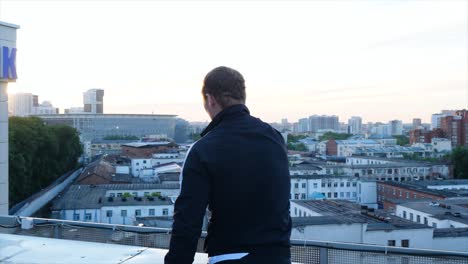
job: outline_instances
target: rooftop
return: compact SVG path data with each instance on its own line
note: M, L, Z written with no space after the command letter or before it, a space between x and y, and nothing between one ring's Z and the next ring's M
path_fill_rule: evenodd
M121 145L124 146L138 148L147 148L157 146L165 146L174 144L173 142L165 141L161 141L157 142L135 142L123 144Z
M450 197L468 197L468 190L441 190L431 189L427 188L424 184L424 181L410 181L412 182L407 181L403 182L388 181L379 181L378 184L392 186L416 191L428 194L447 198Z
M55 199L52 206L52 210L79 209L96 209L105 206L115 206L150 205L172 205L171 199L165 198L160 199L156 198L153 199L145 197L139 197L142 199L136 199L133 197L126 198L126 200L121 197L116 197L111 200L105 196L107 191L114 190L143 190L166 189L179 189L179 184L105 184L101 185L72 185L62 193L64 194Z
M367 230L384 230L407 229L417 229L430 228L430 227L420 224L392 215L381 210L374 210L372 209L363 211L360 205L346 200L294 200L293 202L297 204L324 216L330 217L334 222L355 223L368 223ZM315 218L313 216L309 218ZM321 221L319 218L317 221Z
M452 221L468 224L468 208L463 206L458 205L460 202L460 200L456 201L445 200L440 202L431 202L426 200L424 201L415 201L402 203L399 205L412 209L429 214L436 218L440 220L454 220ZM468 204L468 200L467 198L463 204Z

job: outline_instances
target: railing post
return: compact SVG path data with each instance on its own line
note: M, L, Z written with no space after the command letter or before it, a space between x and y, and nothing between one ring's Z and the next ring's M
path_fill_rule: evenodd
M54 238L59 239L61 239L60 228L59 224L55 224L54 227Z
M319 253L319 263L322 264L328 264L328 249L326 248L320 248Z

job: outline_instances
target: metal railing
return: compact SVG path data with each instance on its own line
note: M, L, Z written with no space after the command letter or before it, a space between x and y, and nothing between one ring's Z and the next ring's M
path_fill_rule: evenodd
M9 216L0 216L0 233L16 234L20 235L62 239L116 244L166 249L169 247L170 235L170 229L106 224L63 220ZM455 252L434 250L403 248L361 244L315 241L291 240L291 246L292 261L296 263L335 264L356 264L360 263L367 264L426 264L431 263L435 264L450 263L457 264L468 263L468 252ZM198 246L198 252L202 252L204 240L206 233L202 233Z

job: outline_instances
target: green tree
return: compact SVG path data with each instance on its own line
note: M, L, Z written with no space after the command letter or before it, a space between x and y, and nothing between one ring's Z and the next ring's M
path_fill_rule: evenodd
M10 204L13 205L21 201L51 184L56 179L65 173L78 167L78 159L83 152L78 133L74 128L67 126L47 126L40 118L34 117L11 117L9 120L9 194Z
M338 140L345 140L351 137L352 136L351 134L343 133L326 132L326 133L319 137L320 142L321 141L333 139Z
M454 177L460 179L468 179L468 150L467 148L457 147L452 152L450 159L454 169Z
M288 143L287 145L287 149L289 150L296 151L300 151L307 152L308 150L308 148L302 143Z
M307 137L307 135L300 135L288 134L287 137L287 142L290 143L295 143L299 142L300 139L303 139Z
M397 145L404 146L409 145L409 138L407 136L401 135L396 135L392 137L396 139L397 139Z

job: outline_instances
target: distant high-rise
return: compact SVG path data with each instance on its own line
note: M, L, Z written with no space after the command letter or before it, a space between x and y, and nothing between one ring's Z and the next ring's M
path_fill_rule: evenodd
M103 102L104 90L100 89L91 89L83 93L84 112L86 113L99 114L103 114Z
M414 118L412 122L412 128L415 129L420 128L418 127L422 126L422 120L419 118Z
M389 122L390 130L391 135L402 135L403 133L403 125L401 120L393 120Z
M339 131L339 120L338 116L332 115L334 116L328 116L324 115L318 116L320 115L314 115L309 117L309 131L314 132L318 131L319 130L323 130L327 129L332 130Z
M446 137L451 141L453 147L460 146L468 146L468 110L459 110L461 111L456 111L456 115L450 115L440 118L440 127L444 133Z
M448 116L445 114L433 114L431 117L431 130L438 128L441 128L441 119L446 116Z
M27 116L33 113L33 107L36 102L37 104L37 96L30 93L18 93L14 94L10 94L8 95L9 107L9 112L11 112L13 116Z
M300 133L304 133L310 131L309 124L309 119L307 118L301 118L303 119L299 119L298 124L298 132Z
M362 132L362 118L357 116L352 116L348 121L348 133L351 134L361 134Z

